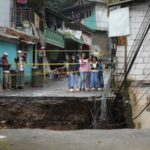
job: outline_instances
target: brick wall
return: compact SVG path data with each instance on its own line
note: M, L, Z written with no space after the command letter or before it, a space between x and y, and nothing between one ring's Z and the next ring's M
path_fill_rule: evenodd
M133 66L129 76L130 79L137 80L143 80L147 74L148 75L150 72L150 35L150 30L146 37L142 46L139 53L134 65ZM131 6L130 9L130 29L131 33L127 38L127 55L129 56L133 44L136 39L137 34L140 28L144 18L147 11L148 5L147 3L143 4L138 4L135 6ZM119 74L121 72L122 68L124 65L125 47L123 46L118 46L117 49L118 70ZM149 77L144 80L150 80L150 77ZM149 14L150 16L150 12L149 10Z

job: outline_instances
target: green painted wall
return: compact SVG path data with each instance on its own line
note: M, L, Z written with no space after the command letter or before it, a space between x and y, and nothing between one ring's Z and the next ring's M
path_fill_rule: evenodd
M84 25L94 30L98 29L97 28L96 21L96 7L93 7L92 14L93 15L89 17L84 19L82 22Z
M28 46L27 56L27 60L25 68L25 82L30 83L31 83L32 77L32 71L33 57L33 46L31 45Z

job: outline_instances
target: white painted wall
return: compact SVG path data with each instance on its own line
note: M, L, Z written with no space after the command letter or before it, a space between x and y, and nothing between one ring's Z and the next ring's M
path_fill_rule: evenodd
M13 0L1 0L0 3L0 26L3 27L10 27L11 24L10 23L11 17L10 19L11 12L11 8L10 10L11 5L11 1Z
M96 22L97 30L104 30L104 31L108 30L108 22L107 9L107 5L105 4L97 4L96 7Z
M134 65L133 66L129 76L129 79L137 80L141 80L145 79L146 80L150 80L150 77L146 78L145 78L150 72L150 31L149 31L143 44L141 48L137 58ZM130 34L127 38L127 51L128 57L131 51L131 48L133 44L136 39L137 34L139 30L145 16L147 8L148 8L148 4L147 3L145 4L140 4L135 6L131 6L130 9L130 24L131 36ZM123 65L124 67L124 57L125 47L123 46L118 46L117 49L118 70L118 72L121 72L122 68ZM150 16L150 11L149 14Z

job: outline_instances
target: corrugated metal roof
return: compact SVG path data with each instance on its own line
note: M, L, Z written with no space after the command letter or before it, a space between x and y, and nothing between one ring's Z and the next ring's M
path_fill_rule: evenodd
M18 39L20 38L12 35L7 34L6 32L6 28L4 27L0 27L0 36L12 39L20 40Z
M34 44L39 42L39 38L33 35L30 35L26 33L13 28L4 27L0 27L0 37L5 38L5 40L9 39L14 40L19 42L20 41L21 41L28 44Z
M135 1L136 0L108 0L108 6L112 6L124 3Z

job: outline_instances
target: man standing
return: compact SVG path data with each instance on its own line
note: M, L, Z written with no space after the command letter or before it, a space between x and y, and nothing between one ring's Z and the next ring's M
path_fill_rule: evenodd
M2 58L0 56L0 90L2 90L2 75L3 77L2 72L2 66L3 68Z
M18 56L19 57L15 58L16 65L17 77L16 87L20 89L22 89L24 86L24 71L25 63L26 59L25 56L21 50L19 50L18 52Z
M10 65L11 66L9 63L7 57L8 59L8 53L5 52L2 57L2 61L3 73L3 89L9 89L11 86L10 69Z

